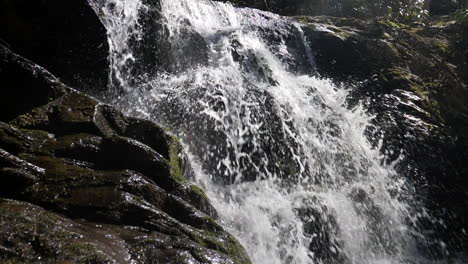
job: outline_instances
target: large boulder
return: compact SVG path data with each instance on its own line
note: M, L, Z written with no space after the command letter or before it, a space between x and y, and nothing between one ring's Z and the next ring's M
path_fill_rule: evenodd
M197 186L189 182L190 172L177 139L158 126L148 121L127 117L115 109L66 86L41 67L13 53L0 45L0 83L4 88L16 92L1 103L0 132L0 263L33 262L40 261L45 263L65 261L90 263L250 263L242 246L215 221L216 213L204 192Z
M107 84L108 76L108 63L107 59L109 51L107 40L107 32L94 11L89 5L87 0L66 1L56 0L37 1L17 0L0 0L0 39L7 43L11 49L35 61L46 68L68 85L81 88L104 90Z

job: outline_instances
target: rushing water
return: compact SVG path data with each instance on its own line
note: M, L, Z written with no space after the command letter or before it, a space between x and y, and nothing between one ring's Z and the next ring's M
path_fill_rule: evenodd
M200 0L162 0L159 12L139 1L103 0L93 4L109 32L111 73L112 87L125 90L112 101L131 114L150 119L165 125L182 138L194 172L194 180L204 188L219 213L221 224L237 237L255 264L294 263L425 263L417 250L414 237L419 235L411 226L412 215L417 211L407 203L412 197L405 187L406 183L364 135L370 119L361 107L349 109L345 103L348 96L346 87L336 86L329 80L316 77L313 56L300 25L276 15L247 8L235 8L229 4ZM139 59L157 53L158 68L141 67ZM160 21L161 27L146 27L151 19ZM161 32L147 32L156 29Z

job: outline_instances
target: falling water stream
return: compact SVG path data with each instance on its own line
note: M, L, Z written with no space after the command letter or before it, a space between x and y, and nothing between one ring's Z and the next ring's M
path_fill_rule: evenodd
M111 99L129 114L153 120L167 127L182 138L193 170L193 180L204 188L218 212L220 223L240 241L255 264L356 263L426 263L418 253L414 237L419 235L410 225L415 209L407 202L413 198L405 187L407 183L372 145L364 134L371 118L361 106L351 108L347 106L348 89L316 75L312 48L307 45L307 40L300 25L287 18L249 8L235 8L231 4L201 0L161 0L160 12L151 13L152 7L138 1L103 0L92 3L108 30L111 53L110 59L113 96L117 88L124 90ZM159 68L141 67L139 59L152 49L158 49ZM157 34L150 34L143 24L152 19L157 20L161 26ZM141 16L150 16L143 21Z

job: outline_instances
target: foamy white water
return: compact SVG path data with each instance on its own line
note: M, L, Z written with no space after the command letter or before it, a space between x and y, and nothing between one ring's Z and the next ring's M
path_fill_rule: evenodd
M161 0L161 17L164 29L155 43L167 43L171 69L160 68L158 76L147 77L143 88L131 86L132 73L132 65L138 64L128 40L141 38L142 30L137 17L147 10L141 1L105 0L94 5L108 29L110 42L112 77L127 93L114 101L129 113L156 121L168 127L182 138L195 173L195 181L206 190L219 215L221 224L239 239L255 264L357 263L428 263L418 253L413 236L417 234L407 225L413 213L424 209L410 208L406 201L413 198L402 189L406 182L394 171L393 164L387 165L378 149L372 147L364 133L370 118L361 107L350 109L346 107L347 89L314 75L314 61L300 25L276 15L247 8L235 8L230 4L201 0Z

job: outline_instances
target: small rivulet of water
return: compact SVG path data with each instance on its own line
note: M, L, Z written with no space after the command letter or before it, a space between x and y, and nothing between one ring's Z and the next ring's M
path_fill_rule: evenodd
M355 263L426 263L419 254L413 237L419 234L409 226L413 209L408 205L413 196L404 188L407 184L385 160L378 149L372 147L364 133L369 124L370 118L362 107L348 108L345 103L348 96L347 87L334 85L332 81L316 76L313 55L300 25L287 18L249 8L235 8L231 4L202 0L171 0L151 1L99 0L91 3L107 28L109 37L112 91L121 90L113 100L130 114L146 118L162 124L181 137L194 172L193 180L205 189L220 217L220 223L240 240L255 264Z

